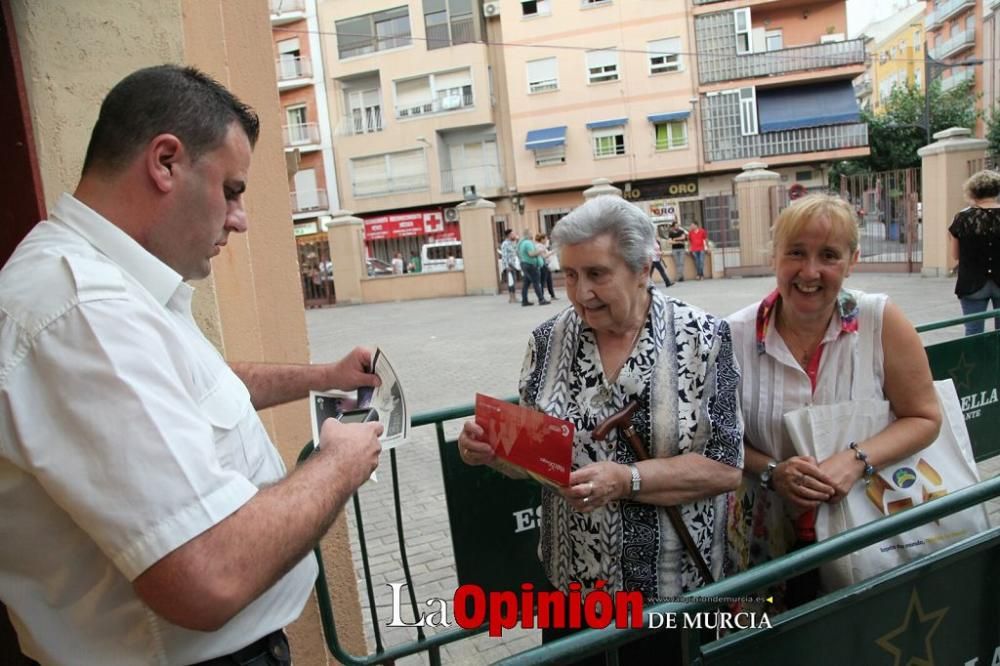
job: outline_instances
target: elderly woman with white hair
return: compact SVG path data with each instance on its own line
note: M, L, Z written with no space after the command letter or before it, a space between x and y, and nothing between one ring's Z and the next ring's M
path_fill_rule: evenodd
M564 592L572 581L581 583L585 593L602 580L606 591L640 591L648 604L700 587L720 573L725 527L723 494L737 486L741 478L743 429L737 393L739 373L734 359L728 323L655 290L649 280L654 229L644 211L618 197L604 196L587 201L560 221L551 234L565 278L566 292L572 306L535 328L530 338L519 385L521 404L576 424L570 485L558 491L543 489L540 554L549 580ZM469 421L459 437L460 454L467 465L487 464L513 477L517 473L497 460L480 427ZM602 440L594 432L632 403L638 405L630 418L635 436L625 423ZM674 529L667 512L680 515L681 529ZM684 546L685 532L690 535L696 555Z

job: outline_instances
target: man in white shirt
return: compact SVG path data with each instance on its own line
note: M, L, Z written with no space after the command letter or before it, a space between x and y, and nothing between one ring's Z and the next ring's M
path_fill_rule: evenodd
M323 424L319 453L288 475L255 410L306 397L309 389L350 389L379 382L366 371L371 351L359 348L335 364L310 366L227 363L199 331L191 315L192 288L183 281L205 277L230 233L243 233L248 227L242 199L258 128L256 115L223 87L196 70L162 66L137 71L119 83L106 97L88 148L81 180L73 196L66 194L20 244L0 275L0 598L7 605L23 652L43 664L174 664L251 662L284 665L289 659L282 628L299 615L317 575L311 552L350 496L378 465L380 424Z

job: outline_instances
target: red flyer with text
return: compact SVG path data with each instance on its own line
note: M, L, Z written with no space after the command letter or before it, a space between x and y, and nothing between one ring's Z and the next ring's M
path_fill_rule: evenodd
M485 432L485 440L493 446L497 456L529 473L534 479L551 486L568 486L571 467L574 425L570 422L482 394L476 394L475 421Z

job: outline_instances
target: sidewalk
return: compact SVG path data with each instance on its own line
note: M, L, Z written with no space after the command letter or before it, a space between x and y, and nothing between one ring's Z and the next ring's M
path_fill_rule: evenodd
M403 383L411 414L472 403L476 391L503 397L514 395L527 339L532 328L569 304L562 292L552 305L527 307L508 303L505 295L400 302L306 311L313 362L335 361L357 345L380 346L387 354ZM442 480L433 428L414 429L412 442L396 452L409 562L413 573L418 606L428 613L422 602L434 596L450 599L457 585ZM383 644L392 645L415 639L415 629L385 629L391 616L389 583L403 583L397 544L388 456L384 454L377 484L368 483L360 492ZM954 278L929 278L900 274L854 274L846 282L847 287L888 293L915 324L960 317L961 311L953 292ZM774 287L773 277L679 282L665 293L723 317L764 296ZM502 640L483 635L442 648L443 663L479 664L490 663L540 643L537 631L520 630L506 633ZM925 345L962 336L961 325L922 335ZM356 538L352 540L363 607L368 607ZM369 650L374 650L371 620L365 609ZM425 655L398 661L402 664L428 663ZM455 437L462 423L453 422L445 430ZM990 476L1000 471L998 461L991 461ZM353 508L348 508L351 530L355 532ZM407 609L403 618L412 621Z

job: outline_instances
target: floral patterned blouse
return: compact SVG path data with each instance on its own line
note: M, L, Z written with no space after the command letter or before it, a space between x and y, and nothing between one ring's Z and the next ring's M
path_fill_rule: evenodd
M654 458L693 452L741 469L743 463L742 426L736 391L739 375L733 356L728 324L653 289L648 320L615 383L606 381L594 332L570 308L536 328L530 340L519 385L522 403L576 424L572 469L602 461L633 463L635 455L616 431L601 443L590 436L597 425L635 399L639 405L632 422ZM544 489L540 555L551 583L562 589L575 580L590 591L598 580L606 581L606 590L641 591L645 600L651 603L705 584L670 525L663 507L626 500L611 503L590 513L577 513L558 494ZM682 516L708 565L719 575L724 547L723 496L704 498L681 506Z

